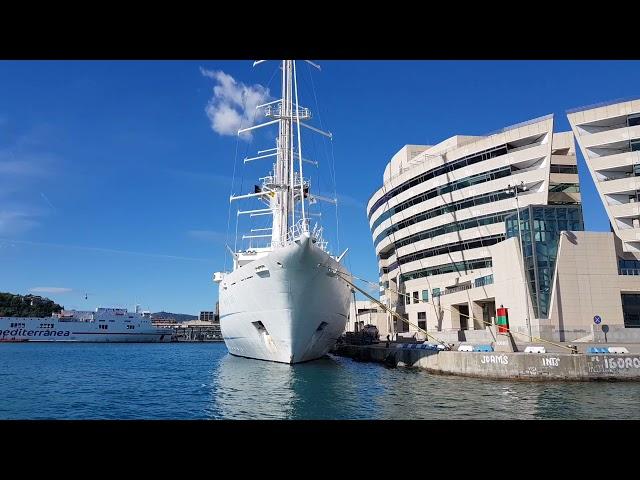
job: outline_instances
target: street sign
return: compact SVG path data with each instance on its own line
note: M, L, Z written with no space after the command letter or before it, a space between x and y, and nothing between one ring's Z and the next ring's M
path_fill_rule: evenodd
M601 317L597 315L595 316L594 317L594 323L596 324L600 324L602 319L601 318Z

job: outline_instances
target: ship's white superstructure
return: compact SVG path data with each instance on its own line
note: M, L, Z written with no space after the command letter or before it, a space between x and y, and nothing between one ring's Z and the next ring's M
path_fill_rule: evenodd
M21 342L25 341L34 342L62 341L69 342L170 342L172 337L172 329L158 328L152 325L149 312L131 312L123 308L98 308L94 311L64 310L49 317L0 317L0 342Z
M311 116L309 109L299 106L295 61L286 60L281 63L282 77L282 98L259 107L268 120L263 124L240 130L239 134L258 128L278 124L278 134L275 148L259 151L256 157L246 158L244 162L273 157L275 161L272 170L251 193L231 197L231 201L243 199L259 199L265 208L238 211L236 215L263 216L270 217L271 227L252 230L265 233L244 235L243 239L266 239L265 245L232 252L234 269L230 272L215 272L214 281L219 284L220 322L223 336L231 354L258 359L289 363L297 363L315 359L326 354L343 331L347 320L351 289L342 277L349 278L349 274L340 262L343 256L335 257L329 253L322 234L322 227L310 225L307 205L319 201L337 201L310 193L310 182L303 176L302 163L308 160L303 157L301 126L331 138L331 135L305 123Z

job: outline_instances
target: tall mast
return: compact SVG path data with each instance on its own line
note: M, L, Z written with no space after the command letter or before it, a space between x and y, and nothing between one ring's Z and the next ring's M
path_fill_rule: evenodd
M289 231L296 235L308 231L307 214L304 202L306 197L335 203L335 199L330 199L315 195L311 196L305 191L309 184L304 180L302 162L318 163L302 157L302 145L301 126L330 138L332 134L303 123L311 118L310 109L300 107L297 79L296 62L292 60L282 60L281 98L256 107L265 109L264 114L271 121L239 130L239 134L278 123L278 135L275 148L257 152L264 155L244 159L245 163L252 161L275 156L276 160L273 166L273 174L263 178L263 185L253 193L229 197L231 201L250 198L259 198L269 205L269 209L238 211L238 215L242 214L259 215L272 215L271 235L249 235L242 238L271 237L271 246L283 245L289 238ZM296 224L296 204L299 200L301 206L300 213L301 217ZM320 67L311 62L306 62L319 69ZM265 61L264 60L254 62L254 66ZM269 230L268 228L252 230L259 231ZM296 156L299 164L296 171ZM297 129L294 134L294 121Z
M272 198L270 206L273 214L272 237L272 242L284 242L289 228L288 221L289 211L293 202L288 188L286 188L290 182L290 175L292 175L290 152L292 143L290 122L287 115L290 102L288 98L288 94L291 85L289 62L283 59L281 68L282 70L282 98L280 103L279 128L279 133L277 143L277 158L275 172L275 181L276 185L280 186Z
M295 62L291 60L282 60L282 98L280 104L279 133L277 149L276 177L275 182L281 187L272 199L270 207L273 213L272 242L285 242L290 225L295 225L295 208L297 192L295 187L299 184L299 200L301 204L301 212L304 226L305 213L304 202L304 184L302 172L302 158L300 124L300 109L298 105L298 95ZM297 146L299 165L297 179L295 167L295 138L297 142ZM294 138L293 124L295 120L297 127L297 133Z

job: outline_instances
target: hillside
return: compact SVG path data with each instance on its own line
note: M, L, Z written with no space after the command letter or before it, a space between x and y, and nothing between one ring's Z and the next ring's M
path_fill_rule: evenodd
M192 320L196 320L199 316L185 314L181 314L161 311L163 312L152 313L151 315L152 319L159 318L165 318L174 319L178 322L182 322Z
M25 295L13 294L6 292L0 292L0 316L33 317L49 317L53 312L58 312L64 308L47 298L33 295Z

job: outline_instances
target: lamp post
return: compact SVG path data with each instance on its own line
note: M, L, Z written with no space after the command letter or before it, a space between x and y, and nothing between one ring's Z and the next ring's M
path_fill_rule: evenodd
M518 193L528 190L523 180L518 184L513 185L509 184L506 191L513 194L515 196L517 212L518 230L521 256L523 264L525 292L525 318L528 331L529 341L532 339L529 315L529 289L524 255L522 233L521 228L520 211L518 197Z

